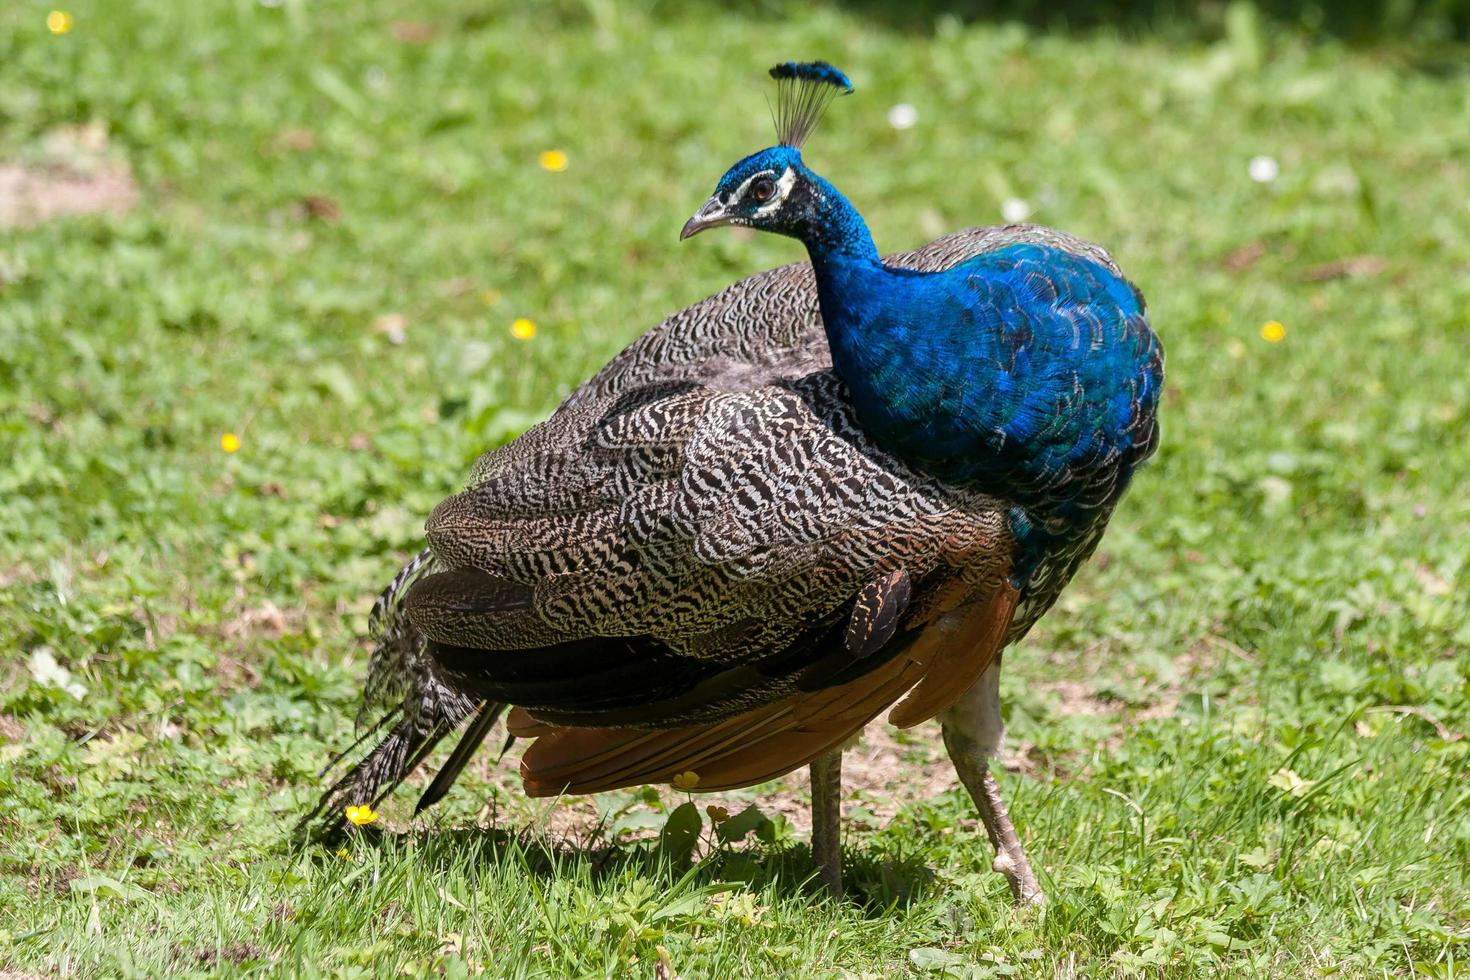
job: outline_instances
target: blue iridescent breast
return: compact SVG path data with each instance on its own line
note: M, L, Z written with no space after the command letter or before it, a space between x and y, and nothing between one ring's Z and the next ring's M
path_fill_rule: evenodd
M1151 453L1157 441L1156 411L1162 384L1162 351L1146 319L1142 299L1125 279L1094 260L1043 244L1017 244L980 255L941 273L921 274L885 269L884 274L834 273L828 287L846 325L831 334L834 364L849 386L859 419L882 445L945 478L971 484L1017 504L1041 524L1068 523L1097 508L1111 508L1135 466Z

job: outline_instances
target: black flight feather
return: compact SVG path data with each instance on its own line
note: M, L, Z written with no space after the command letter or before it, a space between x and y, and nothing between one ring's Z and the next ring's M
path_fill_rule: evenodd
M503 708L501 704L481 702L476 714L450 756L420 797L415 808L415 816L435 804L446 794L493 727Z

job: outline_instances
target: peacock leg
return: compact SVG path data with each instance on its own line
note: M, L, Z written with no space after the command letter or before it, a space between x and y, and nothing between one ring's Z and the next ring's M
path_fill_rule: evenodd
M995 854L992 868L1006 877L1017 904L1044 904L1045 897L1024 852L989 764L999 753L1004 730L1000 709L999 689L1000 661L998 656L973 687L954 705L941 715L944 742L958 774L976 804Z
M810 764L812 807L812 852L819 879L834 897L840 898L843 892L841 857L841 749L839 748L813 760Z

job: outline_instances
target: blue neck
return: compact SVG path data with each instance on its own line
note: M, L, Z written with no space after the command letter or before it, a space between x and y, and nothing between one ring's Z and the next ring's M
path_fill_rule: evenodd
M871 391L859 392L880 362L896 354L889 324L883 316L883 297L891 291L889 280L895 274L884 266L865 221L853 205L830 182L810 171L805 172L811 193L798 233L807 250L816 275L819 302L835 368L860 403L869 403Z
M921 273L884 266L861 215L828 181L806 171L812 189L790 231L805 243L815 272L820 305L835 371L847 385L858 421L881 447L942 478L972 486L1022 506L1051 527L1081 526L1112 505L1136 463L1152 452L1152 419L1162 381L1157 342L1148 328L1139 300L1125 280L1096 262L1052 246L1018 243L978 254L943 272Z
M905 455L908 442L887 403L912 382L911 370L923 368L913 360L913 318L895 317L896 303L903 303L903 281L913 275L884 267L865 221L853 205L824 178L807 170L804 175L810 191L797 232L806 247L815 272L819 302L835 370L848 386L860 419L888 450Z
M848 200L832 184L808 169L804 174L812 196L800 234L820 278L823 269L835 264L857 264L881 268L879 254L864 220Z

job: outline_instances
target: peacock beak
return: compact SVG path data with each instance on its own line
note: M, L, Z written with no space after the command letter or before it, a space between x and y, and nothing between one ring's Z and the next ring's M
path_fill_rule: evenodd
M678 238L682 241L709 228L729 224L734 217L727 211L719 196L715 194L684 225Z

